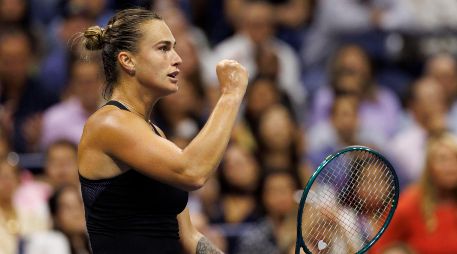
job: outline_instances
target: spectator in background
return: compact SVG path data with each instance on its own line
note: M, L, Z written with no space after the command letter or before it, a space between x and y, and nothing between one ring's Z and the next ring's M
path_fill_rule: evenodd
M204 58L209 52L209 44L205 35L200 29L188 21L183 10L179 7L177 3L173 3L173 1L165 0L167 1L158 1L152 5L154 10L159 12L164 20L166 20L173 34L178 38L184 37L186 41L185 44L187 44L189 39L194 46L199 58ZM178 47L181 43L181 42L177 44Z
M0 249L1 253L17 253L19 245L19 240L21 236L21 224L17 209L14 204L14 194L19 185L19 171L16 167L9 165L5 160L0 165Z
M286 96L278 87L277 83L273 80L264 76L259 76L252 81L249 86L247 90L246 99L246 106L243 117L250 129L254 135L258 136L259 122L261 117L267 110L273 106L281 103L285 100Z
M29 31L31 28L32 24L30 12L30 6L28 0L0 0L0 30L9 27L14 27Z
M199 92L199 89L187 80L183 78L180 82L180 87L178 93L162 98L157 104L157 112L154 113L154 119L164 132L169 136L170 140L177 141L177 144L183 149L194 137L203 126L204 122L203 121L202 109L204 105L205 101L203 94Z
M302 29L310 19L313 5L313 0L268 0L258 1L256 2L266 2L271 5L275 14L275 21L279 27L278 35L284 39L292 46L297 49L300 45L299 41L301 41ZM224 0L223 5L224 13L227 20L230 24L236 28L241 26L241 14L246 3L255 2L251 0L229 0L231 1Z
M378 0L375 8L376 16L374 20L377 25L383 29L393 31L403 31L403 32L420 34L433 33L444 31L457 27L457 18L454 14L457 10L457 3L452 0L423 0L419 1L415 0L404 0L400 1L392 0Z
M335 96L339 94L353 94L359 97L360 101L360 123L362 127L390 138L397 130L397 126L401 111L399 100L393 92L386 88L376 84L374 78L374 71L370 58L361 46L350 44L343 46L338 50L330 64L329 73L329 79L330 85L322 87L318 90L315 96L312 108L312 120L309 124L318 122L327 118L333 101Z
M61 187L66 185L70 185L79 186L79 179L77 165L77 146L73 143L67 140L58 140L48 146L46 152L45 169L44 167L45 178L44 180L49 184L53 192Z
M46 211L36 205L39 194L31 195L21 196L20 192L24 185L21 181L21 173L18 167L5 160L0 162L0 252L8 254L11 253L17 253L21 240L34 233L48 229L49 223Z
M252 2L247 2L242 4L242 10L239 27L234 35L225 40L215 47L214 52L213 61L207 66L213 66L214 63L223 58L235 59L241 63L246 67L250 74L251 79L256 77L258 72L258 67L256 64L256 48L260 45L272 49L278 57L279 66L278 83L281 90L288 94L297 110L303 105L305 98L305 91L300 81L300 64L292 48L285 43L274 37L275 27L274 14L274 9L269 3L256 1ZM213 74L208 83L215 84L216 78Z
M62 233L67 237L71 250L71 254L87 254L91 253L90 249L89 240L86 227L83 202L79 188L72 185L62 186L50 197L49 204L50 210L54 223L54 229Z
M220 184L219 180L217 176L212 176L206 183L202 188L192 193L189 200L189 205L191 213L200 214L204 215L209 222L216 220L216 218L220 217L220 208L219 203L221 191L220 188Z
M303 150L303 138L300 131L297 126L290 111L282 105L274 105L262 114L259 124L258 141L259 147L257 152L257 156L262 168L271 169L276 169L290 171L296 173L300 170L300 161Z
M408 245L400 243L396 244L394 244L390 245L382 250L383 251L379 253L382 254L416 254Z
M10 155L11 157L11 139L7 132L0 127L0 161L7 160Z
M446 104L448 115L448 122L450 129L455 133L457 133L457 63L455 58L451 54L442 53L429 58L425 64L426 66L425 71L425 75L433 79L440 85L441 85L445 93L446 99Z
M31 72L33 65L33 46L35 43L25 31L14 29L6 29L0 35L0 82L1 86L0 101L2 108L0 115L1 123L3 128L12 139L14 150L21 153L26 152L33 152L39 150L38 142L40 137L41 116L41 112L55 102L56 98L50 95L49 91L35 78Z
M41 148L44 150L52 143L60 139L66 139L76 144L79 143L83 130L84 125L88 117L99 108L103 100L101 96L101 92L104 81L104 77L101 62L96 58L90 57L90 60L85 60L73 58L69 67L68 98L46 110L43 115L41 139L40 140Z
M457 137L447 133L432 137L428 142L426 156L422 178L409 188L403 191L402 195L396 211L390 224L386 231L374 246L373 253L379 253L379 250L387 246L396 242L402 242L407 244L419 254L437 253L448 254L457 253L457 242L453 239L457 239ZM410 159L417 159L417 157L411 157Z
M407 183L417 180L422 173L424 162L427 138L432 134L439 133L447 128L446 109L446 98L443 89L434 79L428 78L423 78L416 81L410 88L410 97L408 102L407 125L389 142L389 153L398 166L397 170L401 176L405 177L404 181Z
M68 1L67 4L63 10L61 16L58 16L48 30L47 46L48 46L46 57L42 61L40 71L40 80L53 95L60 97L65 91L68 83L69 67L72 57L86 54L81 52L82 48L77 46L74 40L76 39L75 34L83 32L86 28L95 23L89 14L87 9L72 9Z
M44 180L47 184L40 187L46 194L43 198L42 202L48 204L49 199L56 199L53 196L63 188L70 188L67 186L73 186L79 189L79 182L77 166L77 149L76 145L66 140L59 140L50 144L46 151L44 170ZM53 229L33 233L25 238L24 250L24 254L40 254L44 253L55 254L71 254L70 242L75 240L66 238L68 237L58 230L51 230ZM77 213L73 212L72 218L78 223L79 218ZM56 222L56 214L50 214ZM76 206L73 204L66 204L66 206L71 205ZM58 209L52 206L50 209ZM51 213L55 213L55 211L51 210ZM72 202L77 201L75 198Z
M77 0L62 0L67 2L71 7L69 8L78 9L85 9L87 12L90 19L94 20L97 25L102 26L106 25L111 17L114 13L109 7L108 9L108 4L110 0L83 0L85 1Z
M304 41L302 48L303 61L306 67L323 66L329 56L329 53L335 51L342 40L343 35L348 34L353 34L366 32L375 27L372 21L373 10L371 1L347 0L318 0L316 4L313 21L309 29L309 33Z
M260 168L255 158L250 152L245 150L240 146L236 144L232 144L227 149L220 173L221 195L218 204L220 208L219 215L211 221L217 224L223 223L232 227L239 226L237 232L238 233L243 231L243 225L246 223L254 223L258 218L258 209L256 201L255 193L258 187L261 173ZM239 235L229 234L227 238L228 242L228 253L232 253L238 245Z
M298 208L294 199L294 193L299 188L299 183L296 176L286 171L270 171L265 174L262 179L259 190L260 203L262 204L264 215L255 226L253 226L243 234L236 254L248 254L255 253L274 254L285 253L291 245L295 243L296 233L296 212Z
M375 148L379 150L383 150L385 141L381 133L376 133L369 129L363 127L360 123L359 107L360 103L358 97L354 95L339 95L334 99L329 118L312 126L307 135L308 145L308 152L310 160L316 168L324 158L329 155L346 146L355 145L364 145Z

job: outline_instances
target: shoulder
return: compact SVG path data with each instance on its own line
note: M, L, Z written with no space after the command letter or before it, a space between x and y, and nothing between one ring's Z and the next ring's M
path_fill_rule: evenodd
M148 127L146 122L128 111L117 109L113 107L106 106L97 111L89 117L84 127L81 143L84 144L85 142L94 141L98 144L110 143L115 141L118 142L122 140L122 137L127 137L136 133L140 130L143 130ZM117 137L114 141L113 137Z

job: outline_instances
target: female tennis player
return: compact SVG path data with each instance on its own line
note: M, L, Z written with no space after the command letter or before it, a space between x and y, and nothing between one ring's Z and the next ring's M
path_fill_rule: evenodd
M78 160L81 185L91 246L94 254L141 253L203 253L222 253L192 226L187 208L188 192L202 187L217 166L227 145L236 116L247 86L248 74L244 67L234 61L224 59L215 67L220 84L221 95L206 124L186 148L182 150L168 140L150 121L151 110L158 99L178 91L178 76L181 59L174 49L176 41L165 22L153 12L139 9L128 9L119 12L110 20L106 28L90 27L84 33L84 46L90 50L101 50L107 83L105 93L111 99L108 103L93 114L86 123L79 147Z

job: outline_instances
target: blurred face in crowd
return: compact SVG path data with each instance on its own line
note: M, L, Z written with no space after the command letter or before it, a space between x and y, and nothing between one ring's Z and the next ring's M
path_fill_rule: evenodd
M103 11L106 7L106 4L107 0L84 0L86 6L91 16L95 18L99 16Z
M441 85L446 94L449 105L451 104L457 95L457 65L456 61L452 56L448 55L440 55L431 59L427 64L426 74L430 77L434 79L437 83Z
M1 161L3 162L0 162L0 202L11 202L12 199L15 191L17 188L19 184L19 179L18 170L16 167L12 166L5 161Z
M25 35L20 33L15 33L17 34L8 35L3 38L0 42L0 76L7 84L14 85L18 85L23 83L28 75L28 69L31 63L31 51L28 39Z
M26 14L25 15L27 5L25 0L0 0L0 20L6 22L17 22L21 20Z
M172 8L165 8L160 12L163 19L167 21L167 24L172 32L176 37L181 36L186 32L188 26L186 18L183 13L179 8L175 8L171 7ZM183 57L184 58L187 62L187 58ZM181 43L181 40L178 41Z
M78 179L77 162L77 154L75 148L69 145L65 144L53 144L49 149L47 155L45 172L51 185L55 188L68 184L77 185L79 181Z
M428 162L430 173L432 180L439 189L447 190L455 190L457 187L457 143L455 143L455 140L449 140L444 142L440 141L433 143L429 151L428 158Z
M279 103L278 90L277 92L276 85L271 80L265 79L258 79L252 84L247 95L247 110L250 115L258 117L269 108L275 104Z
M216 202L219 196L220 190L220 186L218 181L214 176L207 181L203 187L196 191L194 192L196 193L203 204L212 204Z
M341 140L344 142L348 142L353 141L359 124L358 111L358 103L356 97L343 96L341 97L336 97L332 109L331 120L334 127Z
M340 50L335 61L336 66L333 75L334 83L333 85L338 92L357 94L361 95L369 84L371 75L371 71L370 67L369 60L366 55L362 49L356 46L347 46Z
M71 42L74 37L75 34L85 31L93 22L90 18L83 15L72 15L74 16L67 17L61 24L58 31L59 37L61 41L65 45L67 45L72 46L70 45L72 44L67 42Z
M292 176L284 172L285 173L276 173L271 175L267 177L262 195L263 202L268 214L274 217L282 217L287 215L294 211L295 207L294 195L295 189L295 184Z
M75 234L79 234L85 232L86 228L83 203L80 193L77 188L73 187L66 187L58 198L57 203L56 223L61 230L66 233L70 235Z
M257 69L258 75L260 75L271 78L271 79L276 80L279 74L279 60L277 54L277 53L274 48L269 43L265 43L264 45L258 46L256 58Z
M224 163L223 173L227 181L231 185L236 186L244 190L254 191L257 186L258 179L259 175L259 167L255 159L252 154L245 150L241 147L237 145L232 145L228 147L226 153Z
M391 191L390 179L384 171L383 167L376 164L363 167L359 175L360 179L362 179L357 186L357 195L360 200L364 200L363 204L364 204L365 211L369 213L369 215L377 212L378 208L381 208L383 204L386 200L389 195L390 189Z
M285 150L289 148L293 141L294 135L294 124L291 116L289 112L285 107L278 105L272 107L267 111L263 115L260 122L259 127L260 136L267 148L274 151L277 150Z
M103 97L100 96L104 81L103 75L101 70L101 66L96 62L91 62L79 61L73 65L70 83L74 90L75 94L82 104L83 107L90 112L95 111L98 107Z
M273 36L274 32L274 22L273 18L274 16L274 12L273 8L270 4L263 2L261 3L257 2L255 3L247 3L244 7L243 13L242 26L247 34L255 44L259 44L269 39Z
M432 79L428 78L424 78L416 82L413 88L412 95L411 109L417 121L421 124L428 129L433 129L435 125L442 125L444 120L446 109L446 102L445 95L441 86L437 82Z
M185 59L180 66L181 75L185 77L188 77L194 73L199 71L199 62L198 53L195 47L195 46L191 40L188 36L181 36L176 39L180 42L176 46L176 52L180 55L182 59ZM167 21L169 24L168 20Z

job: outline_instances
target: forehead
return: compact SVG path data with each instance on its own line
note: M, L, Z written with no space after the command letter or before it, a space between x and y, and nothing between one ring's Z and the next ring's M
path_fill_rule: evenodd
M166 23L162 20L151 20L142 24L141 28L143 33L143 37L140 43L154 44L158 43L162 41L168 41L174 44L175 40L175 39L171 31Z

